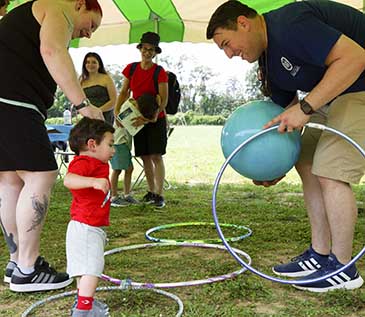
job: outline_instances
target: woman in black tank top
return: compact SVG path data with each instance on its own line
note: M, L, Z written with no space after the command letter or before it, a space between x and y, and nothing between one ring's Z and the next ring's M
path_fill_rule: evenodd
M102 110L105 120L112 125L113 125L114 118L113 111L116 100L116 89L113 80L106 70L105 70L103 62L100 56L94 52L88 52L84 58L82 68L82 73L80 77L80 83L87 97L93 105L97 106Z
M69 43L73 38L90 37L101 23L102 11L97 0L39 0L26 2L15 8L0 19L0 61L6 61L1 64L0 83L0 195L1 199L0 222L10 254L10 260L7 265L4 280L9 283L11 291L20 292L43 291L63 288L72 282L67 273L57 273L39 254L40 237L49 204L50 194L57 175L57 166L44 122L47 115L47 109L52 106L57 85L59 85L70 101L79 106L80 113L84 116L102 119L102 112L96 107L85 101L86 97L80 85L68 49ZM4 14L4 1L0 0L1 14ZM5 0L5 8L9 1Z

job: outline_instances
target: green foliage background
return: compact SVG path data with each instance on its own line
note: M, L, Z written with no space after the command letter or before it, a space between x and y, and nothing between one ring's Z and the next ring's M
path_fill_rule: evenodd
M162 58L157 62L167 70L173 71L176 74L180 84L182 96L179 108L180 116L176 119L172 119L174 124L178 124L182 123L192 125L198 124L219 125L224 124L224 118L228 117L230 113L239 106L251 100L258 99L263 99L259 89L260 84L256 77L257 65L256 65L243 74L241 79L232 76L219 90L209 86L209 82L212 78L220 76L209 67L198 65L189 70L184 66L188 64L195 64L188 55L182 55L178 59L174 59L168 56ZM70 102L59 88L55 95L55 101L53 106L48 113L49 118L61 117L65 108L70 106ZM107 70L113 79L119 94L123 81L122 71L126 65L114 65L106 65ZM214 116L208 119L204 116Z

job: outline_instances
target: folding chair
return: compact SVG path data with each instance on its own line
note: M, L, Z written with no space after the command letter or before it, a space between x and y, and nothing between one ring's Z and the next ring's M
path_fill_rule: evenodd
M58 176L61 180L63 176L62 174L62 170L65 169L67 170L67 164L69 161L69 157L76 154L73 152L68 150L68 142L69 134L72 128L72 125L46 125L48 133L49 138L58 164Z

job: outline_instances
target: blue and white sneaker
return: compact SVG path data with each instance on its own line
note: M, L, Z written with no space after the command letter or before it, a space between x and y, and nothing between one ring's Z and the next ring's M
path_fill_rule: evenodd
M273 272L279 276L294 277L302 277L307 276L321 269L322 267L327 265L328 259L328 255L324 255L318 254L310 245L310 248L297 257L292 258L290 262L286 264L277 265L272 268Z
M350 290L360 288L364 282L362 278L359 274L355 265L353 265L348 268L342 272L330 277L325 280L313 283L297 285L293 284L294 287L301 290L305 290L313 292L326 292L337 289L341 289ZM334 254L330 254L328 258L328 262L326 266L314 273L304 278L307 279L311 279L318 278L322 276L327 275L339 269L344 266L344 265L339 262Z

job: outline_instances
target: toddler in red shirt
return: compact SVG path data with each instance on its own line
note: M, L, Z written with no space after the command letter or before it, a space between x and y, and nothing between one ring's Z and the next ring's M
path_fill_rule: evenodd
M106 237L103 227L109 225L110 202L109 161L114 153L113 127L104 121L85 117L71 130L69 140L70 148L77 154L69 165L67 174L64 179L64 185L71 191L73 199L70 210L71 220L68 225L66 237L67 272L77 280L78 295L76 305L72 311L72 317L87 316L102 316L96 310L107 311L107 306L93 299L97 285L104 268L104 249Z

